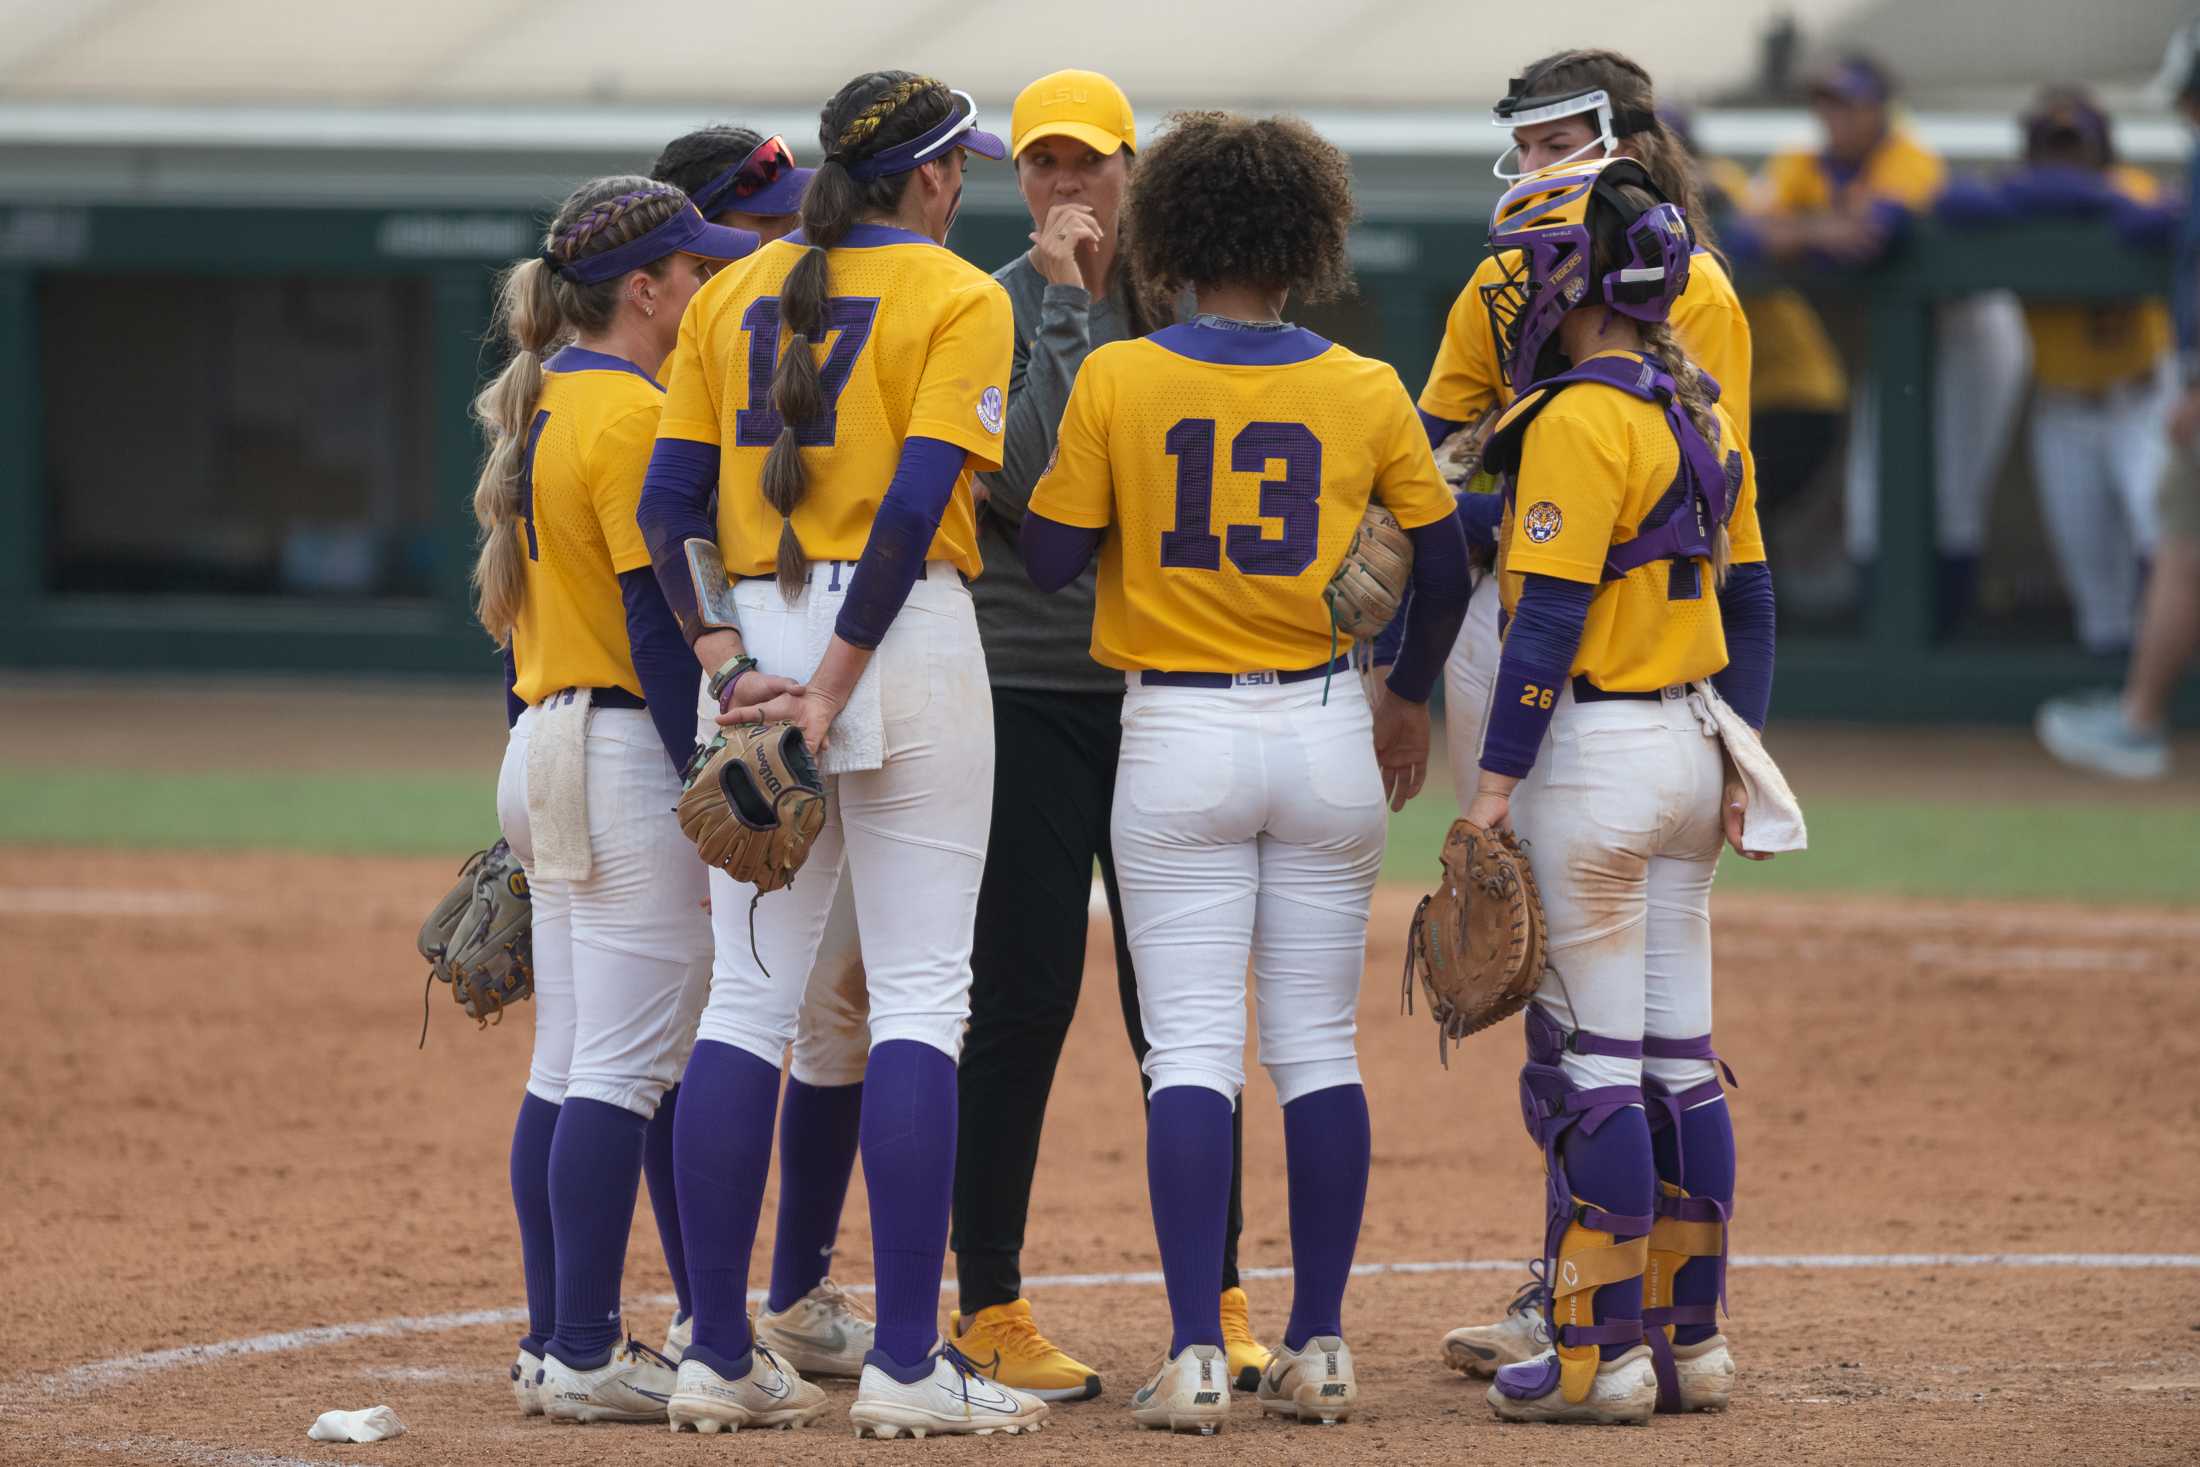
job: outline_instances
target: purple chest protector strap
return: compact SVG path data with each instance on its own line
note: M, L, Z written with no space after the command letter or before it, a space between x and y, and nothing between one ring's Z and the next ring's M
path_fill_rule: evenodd
M1520 450L1527 427L1564 387L1581 382L1599 383L1660 406L1681 454L1681 470L1628 542L1609 547L1603 577L1611 582L1652 561L1712 556L1715 530L1730 517L1740 485L1740 454L1729 452L1724 462L1683 411L1672 377L1654 356L1600 356L1535 385L1498 426L1485 450L1484 465L1499 473L1508 508L1515 497ZM1718 385L1706 378L1715 401Z

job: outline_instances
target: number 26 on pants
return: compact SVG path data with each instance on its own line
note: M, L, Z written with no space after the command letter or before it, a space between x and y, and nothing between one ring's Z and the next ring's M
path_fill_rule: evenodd
M1282 477L1262 479L1257 511L1263 520L1280 520L1282 535L1272 538L1263 522L1232 524L1218 537L1212 524L1217 425L1212 418L1182 418L1164 436L1165 453L1177 460L1175 525L1161 536L1161 564L1168 568L1219 570L1223 553L1242 574L1294 577L1312 565L1318 551L1323 444L1303 423L1258 421L1247 424L1230 442L1230 470L1237 473L1264 474L1279 460L1283 466Z

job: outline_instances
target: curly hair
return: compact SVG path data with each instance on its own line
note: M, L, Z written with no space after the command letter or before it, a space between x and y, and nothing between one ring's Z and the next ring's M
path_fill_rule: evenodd
M655 180L669 183L693 196L760 146L766 139L754 130L736 125L712 125L686 133L668 143L653 164L650 175Z
M1131 176L1124 216L1133 270L1146 286L1172 295L1184 288L1232 283L1292 292L1307 302L1331 299L1349 291L1353 280L1346 241L1355 212L1349 162L1341 151L1301 120L1289 117L1251 118L1218 110L1172 113L1163 136L1148 149Z

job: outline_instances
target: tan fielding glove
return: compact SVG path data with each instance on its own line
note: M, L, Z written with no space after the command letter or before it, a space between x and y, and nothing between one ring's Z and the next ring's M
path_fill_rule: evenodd
M1390 511L1371 502L1324 593L1339 633L1363 641L1371 641L1393 620L1412 576L1413 550L1411 539Z
M786 886L801 867L826 815L825 795L821 779L800 731L791 722L729 726L700 750L689 768L685 790L675 810L680 826L707 863L766 894Z
M1545 916L1524 845L1510 830L1486 831L1461 818L1452 825L1441 853L1442 880L1437 890L1419 904L1411 926L1403 985L1405 1007L1410 1014L1416 975L1440 1030L1439 1052L1447 1064L1451 1044L1520 1012L1539 986L1547 965Z
M462 868L458 880L423 922L417 948L430 965L430 980L451 984L454 1000L480 1025L499 1019L505 1006L530 998L532 993L532 898L526 874L506 842L500 839L492 847L471 857Z

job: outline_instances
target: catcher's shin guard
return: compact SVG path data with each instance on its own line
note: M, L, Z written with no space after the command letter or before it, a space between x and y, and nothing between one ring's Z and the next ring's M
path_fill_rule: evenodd
M1598 1289L1639 1279L1646 1271L1652 1215L1613 1212L1578 1196L1563 1157L1569 1135L1592 1136L1644 1097L1639 1085L1580 1089L1558 1062L1565 1052L1602 1054L1618 1058L1640 1057L1640 1043L1562 1029L1540 1005L1530 1004L1527 1015L1528 1060L1521 1074L1521 1095L1527 1128L1543 1152L1547 1178L1545 1255L1551 1292L1548 1315L1564 1400L1575 1405L1588 1397L1596 1378L1603 1345L1628 1346L1642 1342L1643 1327L1639 1318L1596 1322L1594 1301Z
M1725 1283L1732 1196L1692 1195L1683 1185L1689 1178L1683 1136L1683 1113L1724 1098L1719 1076L1675 1092L1650 1075L1644 1081L1646 1107L1653 1133L1668 1133L1670 1145L1659 1150L1670 1162L1662 1166L1644 1283L1644 1327L1658 1381L1658 1411L1672 1415L1686 1410L1672 1347L1676 1329L1694 1325L1713 1327L1726 1304ZM1648 1058L1699 1060L1716 1065L1729 1085L1736 1083L1731 1068L1716 1054L1708 1035L1684 1039L1646 1039L1644 1052ZM1675 1294L1682 1270L1701 1258L1713 1271L1715 1301L1679 1303Z

